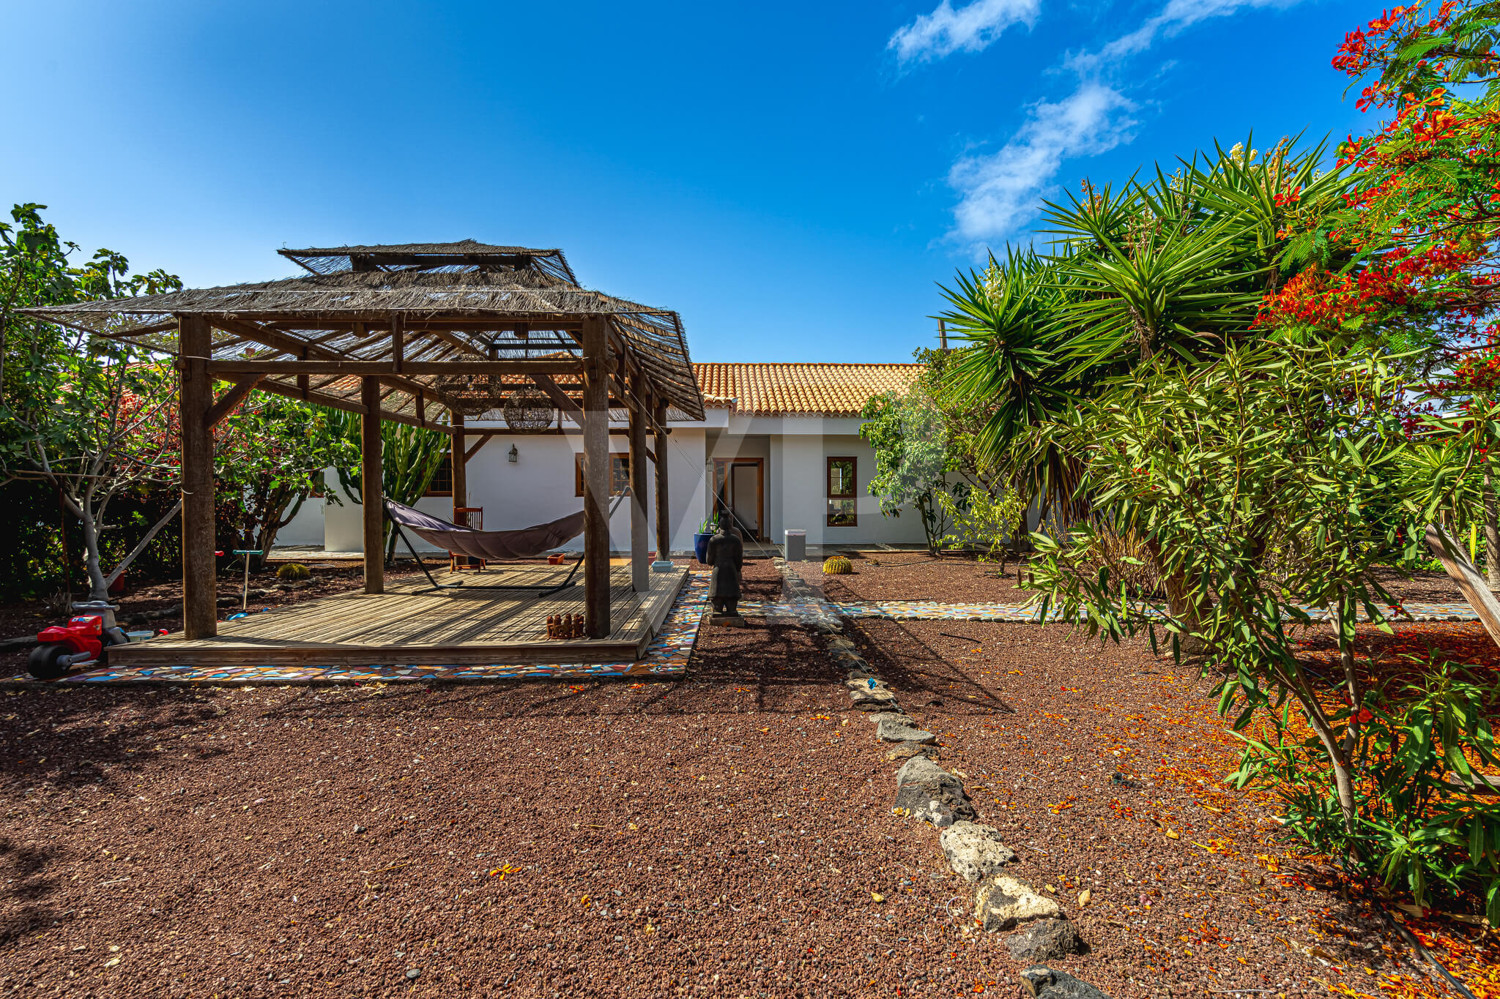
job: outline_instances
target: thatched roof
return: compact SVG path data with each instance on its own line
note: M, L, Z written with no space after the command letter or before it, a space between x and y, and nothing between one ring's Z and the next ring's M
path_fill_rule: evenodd
M585 317L607 318L615 345L670 404L701 420L703 407L679 315L579 287L561 251L463 242L280 251L313 273L296 278L32 309L28 313L102 337L134 340L155 350L175 354L177 317L199 315L213 325L214 361L308 360L374 362L393 359L396 325L402 329L405 362L479 362L579 356L578 331ZM452 377L410 374L384 381L387 412L425 422L442 418L441 406ZM342 378L313 376L311 386L288 374L268 375L261 384L325 401L358 399L358 390Z
M379 270L435 269L537 270L576 286L577 281L561 249L542 249L484 244L471 239L457 242L443 243L344 246L335 248L284 249L277 251L315 274L328 274L340 271Z

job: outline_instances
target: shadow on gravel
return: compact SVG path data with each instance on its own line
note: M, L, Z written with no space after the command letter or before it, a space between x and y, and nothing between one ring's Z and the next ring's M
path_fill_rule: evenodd
M150 764L163 742L215 716L214 693L186 688L74 688L23 691L0 699L0 743L8 748L0 757L0 795L44 782L55 788L128 782L131 773Z
M914 708L933 706L934 701L950 709L965 708L976 714L1013 713L1015 709L990 689L975 681L968 671L955 664L917 635L897 622L874 619L855 619L846 623L846 630L875 672ZM963 634L972 622L944 621L945 635L971 643L979 649L985 641L995 644L994 634L981 638Z
M20 846L7 838L0 838L0 886L0 949L40 927L50 925L59 915L44 901L58 889L55 881L45 875L49 863L56 859L56 852L45 848Z

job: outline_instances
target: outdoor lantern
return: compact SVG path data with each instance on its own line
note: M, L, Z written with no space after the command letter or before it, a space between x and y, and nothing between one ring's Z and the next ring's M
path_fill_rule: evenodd
M515 444L513 443L508 453L508 461L511 463L517 463L519 453Z

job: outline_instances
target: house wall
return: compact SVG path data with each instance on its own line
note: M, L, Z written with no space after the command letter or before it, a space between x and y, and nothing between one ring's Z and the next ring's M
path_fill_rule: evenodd
M485 530L512 530L550 521L582 508L582 498L576 495L575 456L583 448L580 434L538 436L501 434L486 442L467 464L467 504L483 508ZM704 461L704 430L697 428L672 428L667 451L673 551L691 551L693 535L707 503L707 489L700 474ZM341 493L342 506L327 500L321 507L322 533L316 542L291 541L284 535L279 544L321 543L330 551L363 552L362 506ZM630 548L630 505L628 499L620 501L610 521L611 549L624 552ZM415 505L423 511L444 519L452 519L451 497L425 497ZM654 468L647 475L651 485L648 525L651 548L656 549ZM610 435L611 453L628 453L628 441L623 435ZM299 513L295 537L312 534L311 524L304 527ZM570 551L582 550L582 536L563 547ZM426 553L437 549L413 537L418 550ZM507 460L512 444L517 448L517 462ZM317 501L308 501L309 517L318 509Z
M922 544L925 539L919 516L910 508L895 518L882 516L877 498L867 492L875 470L874 452L858 434L861 419L806 416L746 417L712 409L706 422L674 426L668 438L667 459L672 531L671 552L691 552L693 532L712 509L712 457L755 457L764 458L765 535L779 544L786 528L804 529L809 544ZM574 456L582 447L581 434L536 436L500 434L486 443L468 463L468 503L484 508L486 530L516 529L550 521L580 508L582 500L575 495ZM281 545L321 544L331 551L362 551L362 510L350 497L341 502L311 500L278 539ZM838 528L826 527L826 458L852 455L857 461L857 526ZM622 501L611 520L611 547L618 552L629 549L629 504ZM446 519L451 518L451 499L430 496L417 504L421 510ZM612 452L628 451L626 437L616 434L609 437ZM648 518L651 548L657 548L654 513ZM519 451L516 463L507 461L512 443ZM580 551L581 537L565 547ZM437 551L419 542L419 551Z

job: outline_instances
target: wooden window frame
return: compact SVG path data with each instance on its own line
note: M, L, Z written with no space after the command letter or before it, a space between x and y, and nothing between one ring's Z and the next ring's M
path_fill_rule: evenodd
M858 527L857 505L858 501L858 461L857 456L826 456L825 461L825 504L830 503L835 500L853 500L854 508L848 515L848 522L833 523L834 514L825 506L825 527ZM836 462L848 462L850 471L850 492L838 494L832 493L832 469Z
M433 484L430 484L428 490L424 492L423 497L452 497L452 455L451 450L443 459L433 477ZM448 489L432 488L437 481L438 477L446 465L448 472L447 478L448 484Z
M614 497L630 494L630 452L610 452L612 478L610 496ZM584 497L583 452L575 452L575 497Z

